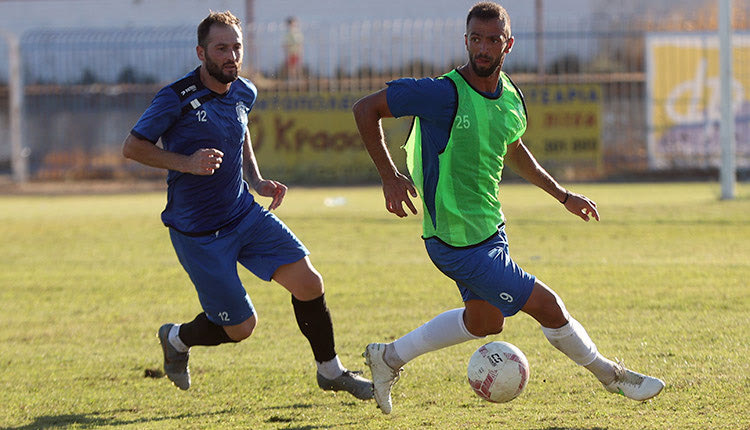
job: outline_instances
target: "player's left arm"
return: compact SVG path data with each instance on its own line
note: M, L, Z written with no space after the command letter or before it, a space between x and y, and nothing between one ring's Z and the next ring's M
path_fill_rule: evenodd
M261 175L255 155L252 146L249 130L245 130L245 139L243 147L243 169L248 181L258 195L273 198L268 207L271 211L280 206L283 200L287 190L287 186L277 181L264 179Z
M596 205L596 203L581 194L570 192L563 187L541 166L528 149L520 138L508 146L504 160L505 164L510 167L524 179L545 191L563 204L567 210L583 219L585 221L589 221L591 217L599 221L599 214Z

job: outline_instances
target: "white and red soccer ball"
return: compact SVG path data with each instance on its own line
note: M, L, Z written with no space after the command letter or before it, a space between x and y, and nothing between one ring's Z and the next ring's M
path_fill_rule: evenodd
M468 380L475 393L484 400L496 403L501 403L511 401L523 392L529 378L529 365L526 357L520 349L510 343L498 341L494 341L486 344L477 349L470 358L467 371Z

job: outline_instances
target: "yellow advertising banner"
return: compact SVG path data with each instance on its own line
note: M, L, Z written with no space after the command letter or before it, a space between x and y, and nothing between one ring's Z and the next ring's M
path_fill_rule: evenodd
M255 153L264 176L297 183L330 184L349 184L371 182L379 180L377 172L359 136L351 109L352 105L366 93L304 93L276 94L264 97L262 93L250 114L250 129ZM408 119L384 119L383 126L394 160L399 166L404 165L405 155L399 148L405 141L410 123Z
M650 167L655 169L716 167L720 165L721 147L719 139L720 108L719 53L718 37L714 34L652 34L647 37L647 95L648 151ZM732 38L733 75L732 90L732 107L735 119L736 157L737 167L750 167L750 34L734 34Z
M601 131L602 89L600 85L592 84L566 84L564 85L525 85L521 87L527 108L528 124L527 131L522 139L526 145L538 160L547 167L555 168L568 164L579 166L600 167L602 158Z
M250 130L254 149L264 176L290 182L318 184L351 184L378 181L379 177L360 139L351 110L352 105L365 93L299 93L263 95L262 91L250 115ZM572 164L597 167L601 160L600 123L602 96L601 86L595 85L530 85L523 87L529 118L529 127L523 139L537 158L549 167ZM412 118L389 119L382 122L389 148L396 164L405 172L405 152L399 148L406 141Z

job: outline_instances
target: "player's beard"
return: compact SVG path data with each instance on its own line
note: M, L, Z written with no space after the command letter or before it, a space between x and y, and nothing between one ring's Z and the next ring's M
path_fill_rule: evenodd
M489 66L481 68L476 64L476 60L479 56L479 53L473 57L470 56L469 61L473 71L477 75L482 78L491 76L500 66L502 62L503 58L502 56L498 58L493 61L491 57L483 56L482 58L492 61Z
M235 63L231 61L227 61L221 66L220 66L210 58L206 52L205 57L205 63L206 69L210 76L211 76L223 84L229 84L237 79L241 63ZM222 67L229 64L237 67L229 73L224 73Z

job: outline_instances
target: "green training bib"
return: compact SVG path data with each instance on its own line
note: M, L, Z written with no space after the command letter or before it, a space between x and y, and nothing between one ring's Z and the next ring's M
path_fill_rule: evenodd
M526 114L521 93L504 73L500 73L501 90L498 98L489 98L476 91L455 69L441 77L452 81L456 87L458 104L448 142L444 151L433 160L423 160L421 124L419 117L415 117L410 133L404 148L407 153L407 167L423 200L423 238L437 237L451 246L468 246L481 242L495 233L504 219L498 194L507 146L521 137L526 129ZM434 198L435 209L430 211L424 203L424 193L430 191L424 189L423 162L439 162L437 185Z

